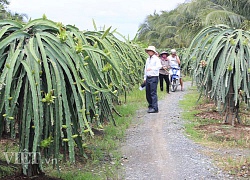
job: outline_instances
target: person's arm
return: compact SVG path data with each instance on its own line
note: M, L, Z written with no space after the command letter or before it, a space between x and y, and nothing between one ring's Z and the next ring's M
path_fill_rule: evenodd
M146 81L146 77L147 65L147 59L145 64L144 71L144 81Z
M181 64L179 57L177 55L176 58L177 62L179 65L180 67L180 62Z
M162 62L162 60L160 58L161 66L160 70L164 70L164 66L165 66Z
M168 67L170 68L171 67L170 64L170 56L167 57Z
M170 60L168 58L167 63L167 69L169 70L171 68L170 64Z
M156 64L157 67L155 67L159 69L158 70L162 68L163 68L162 64L160 59L158 58L159 59Z

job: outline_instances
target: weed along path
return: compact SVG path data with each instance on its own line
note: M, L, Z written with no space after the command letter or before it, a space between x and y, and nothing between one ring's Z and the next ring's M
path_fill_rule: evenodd
M197 179L226 179L221 170L220 170L213 165L211 159L200 153L205 148L195 143L184 135L184 120L181 119L181 109L178 105L179 101L184 97L188 90L184 91L177 91L166 96L163 100L159 101L159 113L148 114L146 108L138 111L136 117L135 117L131 126L127 131L126 140L122 147L122 151L123 155L125 172L124 179L131 180L174 180ZM186 90L191 83L185 83Z

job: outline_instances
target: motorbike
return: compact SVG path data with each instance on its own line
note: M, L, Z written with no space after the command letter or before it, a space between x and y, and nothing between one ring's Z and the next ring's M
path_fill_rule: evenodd
M175 92L176 91L178 86L180 83L180 78L178 74L178 71L181 69L177 66L171 66L170 77L170 87L172 92Z

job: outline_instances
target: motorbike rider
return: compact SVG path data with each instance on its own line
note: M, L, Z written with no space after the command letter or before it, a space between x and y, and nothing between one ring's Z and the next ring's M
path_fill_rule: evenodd
M180 58L177 56L176 51L175 49L171 49L170 53L171 51L171 53L167 58L167 59L170 63L171 68L172 66L176 66L180 67ZM178 70L177 74L180 78L181 91L183 91L183 82L181 77L180 70Z

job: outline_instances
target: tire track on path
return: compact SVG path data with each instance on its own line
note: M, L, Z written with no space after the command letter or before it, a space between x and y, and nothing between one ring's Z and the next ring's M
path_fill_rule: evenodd
M211 159L200 153L204 148L190 140L183 134L184 122L180 117L181 110L178 105L179 101L188 91L178 91L172 93L159 102L159 113L148 114L146 109L137 110L137 118L134 119L131 127L127 131L126 140L122 147L122 152L126 158L124 162L124 171L125 169L124 179L131 180L174 180L197 179L226 179L222 172L212 164ZM190 86L190 83L185 83L186 87Z

